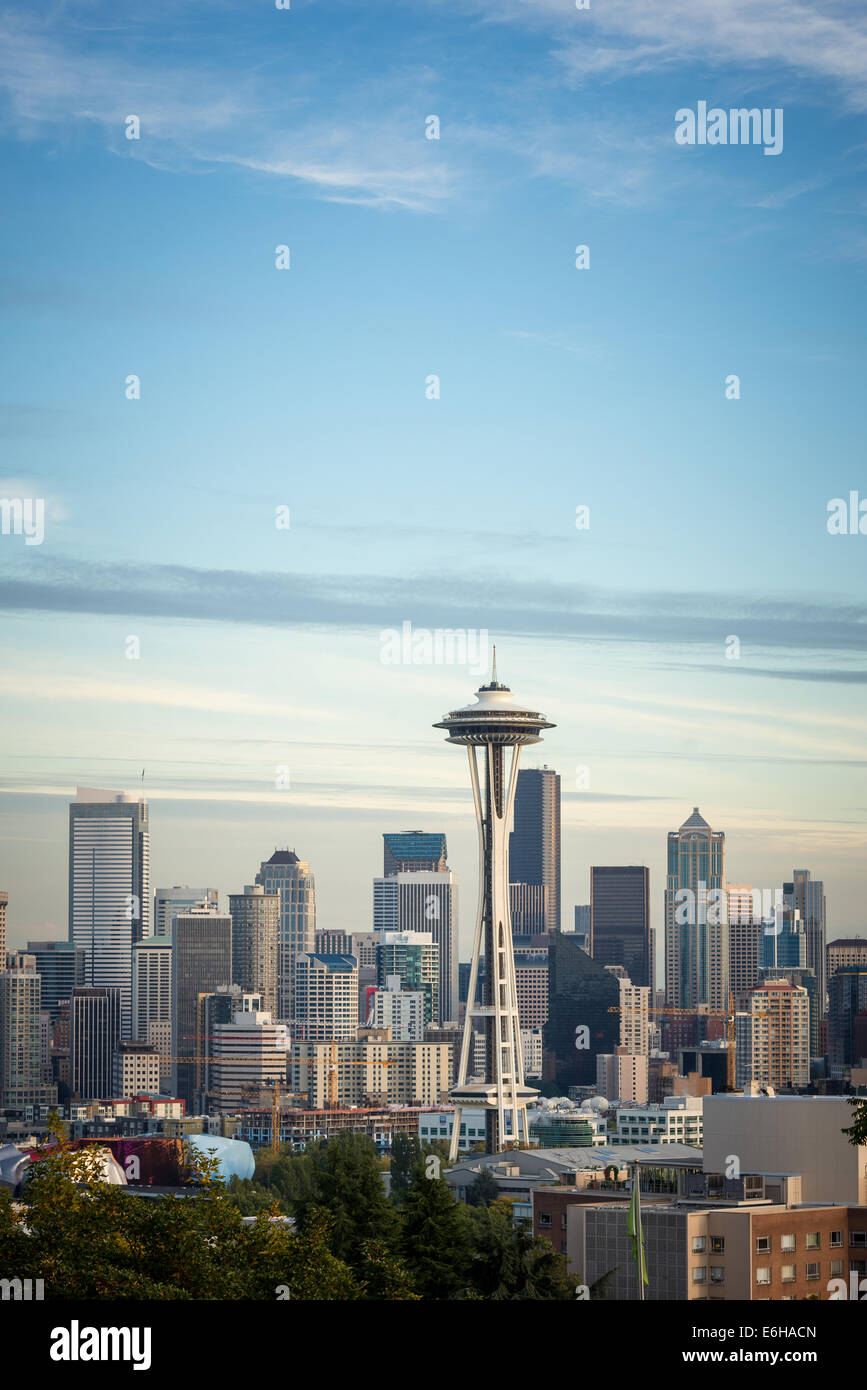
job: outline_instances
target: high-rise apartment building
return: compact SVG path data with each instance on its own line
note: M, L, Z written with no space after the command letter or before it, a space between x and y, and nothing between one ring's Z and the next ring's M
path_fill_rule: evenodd
M515 965L516 990L520 1027L522 1031L541 1029L548 1019L549 1005L549 975L547 955L542 959L522 961L516 958Z
M650 947L650 901L649 870L648 866L591 866L591 954L603 966L622 965L633 984L640 987L649 986L651 982Z
M620 1044L631 1054L647 1055L649 1051L649 1023L650 991L649 987L635 985L627 978L619 980Z
M547 889L544 926L523 927L522 930L544 930L550 932L560 931L560 903L561 865L560 842L560 775L546 766L541 768L525 768L518 772L513 828L509 840L509 883L535 885Z
M346 1041L356 1038L359 1020L358 1007L357 962L353 955L328 956L311 953L300 953L296 960L295 994L296 1006L296 1024L298 1035L309 1041Z
M784 980L797 987L805 989L809 1003L810 1031L810 1057L821 1057L819 1037L820 1012L818 1002L818 989L814 972L808 967L767 967L761 970L758 985L775 980Z
M315 945L315 881L308 862L300 860L292 850L276 850L270 859L262 863L255 880L269 894L279 893L278 982L277 1018L281 1021L291 1022L296 1018L294 1000L295 964L299 953L312 953Z
M423 992L405 989L399 975L387 975L384 987L375 989L371 996L371 1009L367 1024L376 1029L390 1029L391 1038L396 1041L420 1043L424 1041L426 998Z
M202 1090L203 1064L197 1059L205 1055L204 1048L207 1038L203 1014L204 998L220 986L232 984L232 917L204 904L177 914L172 919L171 963L172 967L172 1030L174 1057L186 1059L174 1063L172 1094L186 1102L188 1110L192 1107L196 1093Z
M278 950L280 897L279 893L266 893L264 887L257 885L245 886L243 894L229 895L229 909L232 922L232 980L244 990L261 996L261 1008L272 1017L276 1017L278 1004Z
M384 849L384 861L383 874L387 877L403 872L441 872L447 869L447 847L445 834L414 831L399 833L387 833L383 835Z
M11 968L0 971L0 1106L14 1110L50 1103L56 1099L56 1087L47 1086L43 1072L40 1016L41 1010L41 982L39 974L32 967L32 958L11 955Z
M819 1003L824 1016L827 998L826 965L826 901L823 881L812 879L810 870L797 868L793 873L793 881L783 884L783 903L798 910L805 936L806 954L805 966L815 971L819 994Z
M307 1095L310 1109L322 1109L328 1100L330 1084L336 1086L338 1106L342 1107L372 1104L437 1106L447 1100L452 1078L452 1044L448 1043L388 1041L385 1030L366 1030L359 1040L334 1043L296 1040L290 1046L292 1090ZM336 1064L336 1079L330 1082L333 1052Z
M208 1107L213 1113L230 1114L243 1109L255 1109L267 1102L272 1091L285 1086L288 1060L288 1035L286 1025L275 1023L267 1010L261 1010L261 996L242 991L239 1006L230 1021L215 1023L210 1041L208 1079Z
M598 1094L610 1100L645 1105L648 1100L648 1058L646 1054L631 1054L623 1047L618 1046L613 1054L601 1054L597 1056L596 1087Z
M70 1086L73 1095L83 1100L111 1098L113 1083L113 1059L121 1039L123 1010L123 995L119 987L95 987L85 986L74 989L71 1001L70 1022Z
M391 932L383 935L376 948L376 975L378 988L383 989L389 977L397 977L405 990L422 994L424 1001L424 1021L427 1025L440 1023L439 991L440 987L440 960L439 946L431 932Z
M666 1003L669 1008L695 1009L702 1004L721 1012L728 1008L729 980L729 937L727 904L725 896L725 836L723 832L713 831L696 807L679 829L668 834L667 874L665 897L665 949Z
M810 1017L807 990L789 984L787 980L769 980L750 991L747 1011L735 1014L736 1068L736 1084L740 1087L752 1082L782 1090L790 1090L809 1085L810 1075Z
M315 933L315 954L353 954L352 941L350 934L343 930L335 929L317 929Z
M111 1098L127 1099L136 1095L158 1093L163 1066L163 1063L156 1049L145 1042L122 1040L113 1055Z
M151 905L149 881L148 803L122 793L88 788L77 788L77 798L69 808L69 941L84 951L84 984L90 988L119 989L121 1004L121 1036L131 1036L132 974L132 949L135 942L151 934Z
M34 957L35 967L41 978L41 1009L49 1013L52 1023L57 1021L60 1002L70 1000L74 988L84 983L85 958L83 949L66 940L45 940L27 942L27 953Z
M171 935L171 925L173 916L203 903L207 906L216 909L218 905L218 891L212 888L196 888L185 885L177 885L170 888L157 889L154 894L153 929L153 936L169 939Z
M7 923L8 893L5 891L0 891L0 967L5 967L7 947Z
M149 937L135 944L133 954L133 1037L140 1043L156 1048L161 1058L161 1076L171 1076L172 1036L171 1031L172 1009L172 982L171 937Z

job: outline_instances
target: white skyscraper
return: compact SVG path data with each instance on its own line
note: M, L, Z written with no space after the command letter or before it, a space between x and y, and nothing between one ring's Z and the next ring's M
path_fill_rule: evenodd
M116 988L120 991L121 1037L130 1038L132 1029L132 951L134 943L151 934L151 907L149 877L148 803L119 792L78 787L76 800L69 807L69 941L84 951L84 985L91 988Z
M458 1018L458 876L450 870L436 871L403 871L374 881L374 926L382 934L394 932L430 933L439 947L440 974L439 991L439 1016L442 1021L452 1021Z

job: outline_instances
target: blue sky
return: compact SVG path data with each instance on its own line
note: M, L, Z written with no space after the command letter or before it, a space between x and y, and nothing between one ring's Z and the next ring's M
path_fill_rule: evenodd
M474 861L464 763L429 726L478 683L464 666L383 666L380 631L401 626L485 629L499 643L502 675L558 723L539 754L564 775L564 902L585 901L590 862L649 862L659 905L665 836L695 805L728 836L729 878L770 887L804 865L826 879L832 935L863 929L865 537L827 534L827 501L867 487L863 458L866 21L861 5L637 0L470 3L190 3L124 9L96 2L4 7L0 77L2 157L3 496L46 498L45 543L0 535L3 882L9 886L12 934L65 925L65 805L76 783L131 787L146 765L156 882L209 882L233 892L277 844L291 844L315 865L322 924L366 927L383 830L446 828L470 912ZM783 108L784 151L675 144L675 111L707 105ZM274 790L274 766L291 766L291 790ZM590 269L575 270L576 245L590 245ZM576 506L590 506L590 530L575 530ZM129 373L141 377L141 399L123 395ZM291 507L291 529L274 527L278 505ZM291 269L275 269L277 246L290 246ZM725 660L727 636L740 636L741 658ZM725 399L728 375L740 376L740 400ZM424 139L429 114L440 118L440 140ZM140 117L140 140L125 139L127 116ZM140 637L141 659L125 659L128 635ZM440 399L425 399L428 375L440 377Z

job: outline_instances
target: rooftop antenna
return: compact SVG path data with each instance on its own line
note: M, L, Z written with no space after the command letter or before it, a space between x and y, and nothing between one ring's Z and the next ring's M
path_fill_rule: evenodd
M497 684L497 674L496 651L496 643L493 646L492 673L492 684Z

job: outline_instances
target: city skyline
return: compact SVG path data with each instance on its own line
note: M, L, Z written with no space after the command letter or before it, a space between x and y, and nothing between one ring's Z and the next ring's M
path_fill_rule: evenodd
M10 344L2 356L7 447L0 496L45 500L43 544L0 536L0 605L13 660L0 675L0 824L16 930L40 936L63 922L60 809L75 784L134 786L144 766L162 881L211 882L213 841L222 844L223 894L243 886L269 845L293 846L319 870L319 910L337 925L355 910L383 829L432 821L449 835L452 866L466 882L474 861L457 768L442 765L426 725L465 686L469 666L385 665L384 634L452 628L498 640L508 669L557 720L547 757L563 778L564 903L585 901L590 863L646 862L660 885L664 834L696 803L724 828L743 881L768 882L807 862L828 886L833 933L859 930L863 884L857 858L866 827L862 535L829 533L829 503L864 487L859 413L864 242L858 229L867 19L853 3L809 15L787 0L724 7L567 4L342 4L338 43L332 7L186 6L182 20L161 2L124 17L100 0L86 9L6 7L0 81L0 147L17 217L1 227ZM783 152L677 144L675 113L702 103L785 111Z

